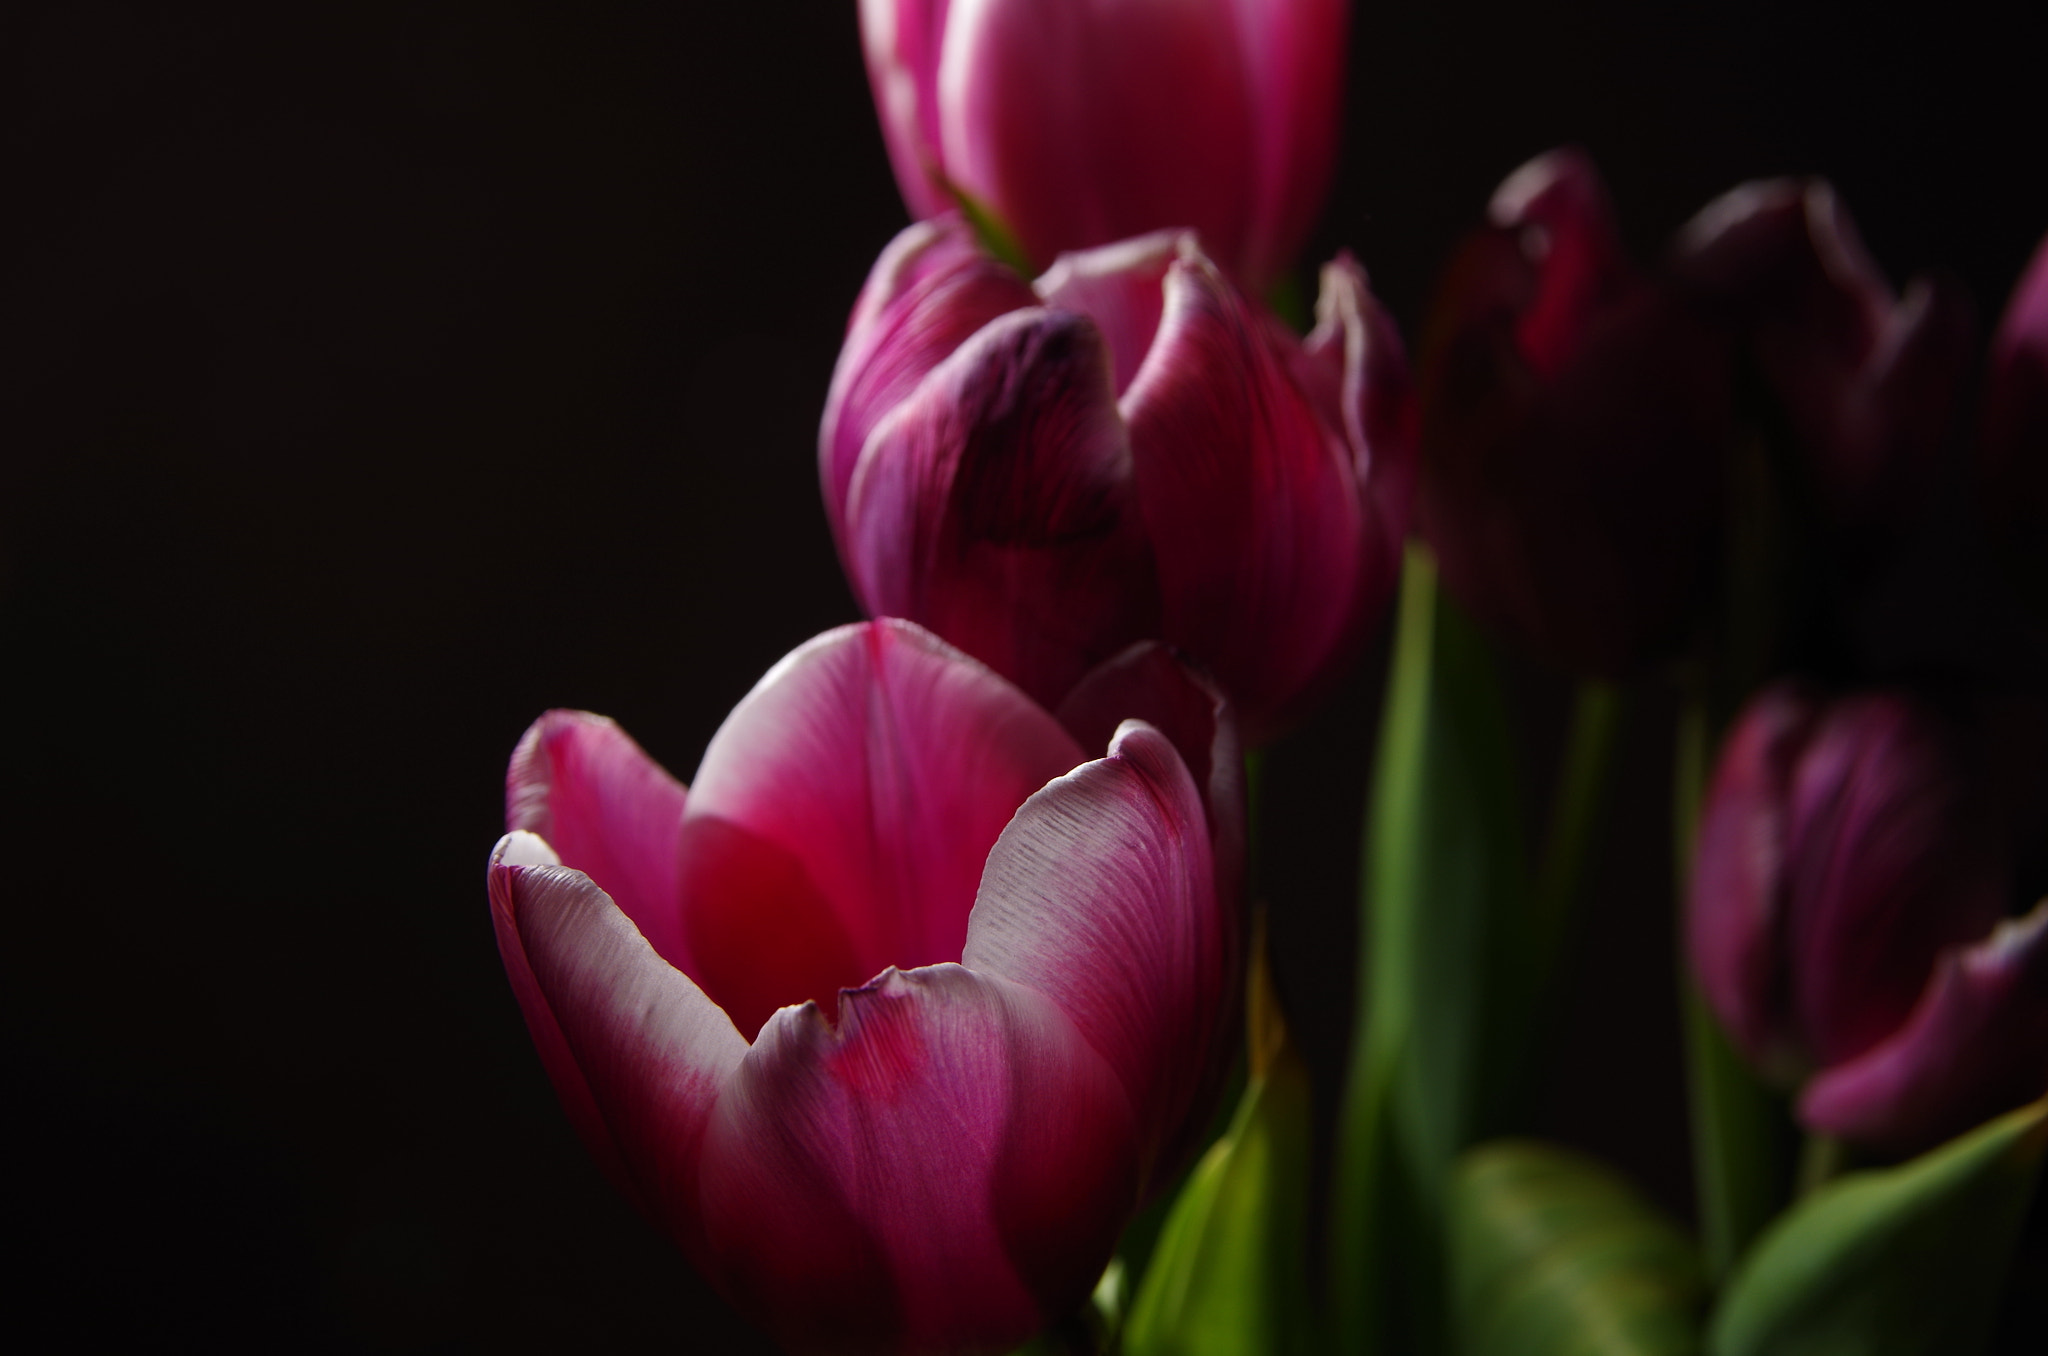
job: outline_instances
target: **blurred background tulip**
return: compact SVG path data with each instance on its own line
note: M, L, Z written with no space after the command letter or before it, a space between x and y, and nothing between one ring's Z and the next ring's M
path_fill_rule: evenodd
M2048 238L2044 238L2011 294L1991 346L1979 449L1979 501L2012 573L2028 591L2039 615L2048 616Z
M1677 649L1709 582L1730 416L1727 366L1721 340L1677 300L1667 282L1640 274L1624 255L1605 188L1585 153L1565 148L1517 169L1493 195L1488 225L1466 239L1446 270L1425 329L1420 362L1422 450L1418 514L1450 592L1483 620L1573 673L1624 676Z
M870 80L898 184L913 215L930 219L964 204L995 219L1034 268L1046 268L1059 254L1167 228L1195 230L1209 254L1246 286L1263 292L1291 265L1322 205L1335 157L1349 17L1348 0L862 0L860 12Z
M1403 347L1356 264L1344 257L1325 268L1315 330L1302 340L1229 282L1188 232L1164 232L1065 256L1031 285L982 252L959 216L913 225L880 258L854 311L819 433L825 504L854 590L871 614L914 618L1010 677L1044 705L1057 705L1083 673L1135 641L1155 636L1183 648L1217 676L1253 742L1267 741L1302 715L1340 677L1392 590L1409 509L1412 418Z
M1093 762L1051 716L984 667L908 623L847 626L811 641L773 669L721 727L687 791L608 721L582 713L550 712L522 740L508 775L508 828L491 860L490 897L501 953L533 1038L569 1116L607 1176L744 1309L796 1351L944 1352L1005 1348L1067 1313L1089 1292L1130 1212L1172 1171L1214 1072L1235 985L1235 900L1218 899L1209 815L1235 823L1243 804L1211 804L1164 733L1127 722ZM1205 766L1219 731L1197 711L1184 721Z
M1985 784L1964 732L1920 700L1894 692L1867 692L1830 700L1790 683L1760 694L1740 715L1725 741L1702 814L1687 919L1692 964L1706 997L1738 1046L1773 1079L1789 1085L1808 1079L1800 1111L1809 1128L1885 1152L1915 1152L2048 1089L2048 960L2044 960L2044 912L2022 922L2003 922L2012 901L2014 847L2010 809Z

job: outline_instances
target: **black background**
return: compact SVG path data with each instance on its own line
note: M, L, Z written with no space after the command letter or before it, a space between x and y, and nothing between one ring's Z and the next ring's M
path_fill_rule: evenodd
M485 911L483 860L500 827L503 762L525 724L554 704L606 711L685 778L725 712L777 656L856 611L837 569L815 492L814 428L846 313L869 263L903 221L869 103L850 0L757 0L739 4L141 5L0 4L0 690L7 718L0 791L9 894L1 956L10 1233L32 1253L10 1319L150 1350L762 1350L655 1233L613 1198L556 1109L501 973ZM1862 5L1365 5L1356 18L1343 164L1312 255L1353 247L1412 336L1438 264L1505 172L1563 139L1588 145L1611 181L1631 243L1647 257L1690 212L1743 177L1800 171L1832 176L1892 278L1945 266L1972 288L1987 327L2048 217L2047 23L2011 7L1943 6L1880 22ZM1677 1212L1687 1209L1662 818L1667 712L1645 699L1541 1127L1617 1158ZM1312 1054L1333 1066L1347 1025L1350 873L1373 698L1372 664L1322 722L1274 755L1273 891L1284 979ZM1531 715L1554 722L1562 683L1529 669L1516 688Z

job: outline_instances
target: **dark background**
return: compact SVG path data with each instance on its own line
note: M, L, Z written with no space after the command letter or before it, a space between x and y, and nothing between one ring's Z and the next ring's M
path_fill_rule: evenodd
M0 695L10 724L0 761L0 827L11 884L0 963L10 1155L4 1215L32 1254L9 1318L151 1350L494 1351L760 1350L676 1255L611 1196L559 1115L501 973L486 915L482 865L501 826L501 769L524 725L553 704L606 711L685 778L725 712L777 656L856 611L839 576L815 492L814 429L846 313L870 261L903 221L868 99L850 0L551 5L159 6L0 4ZM2040 71L2048 24L2015 6L1943 5L1885 25L1859 5L1362 5L1340 176L1312 255L1353 247L1412 336L1438 264L1508 170L1562 139L1594 151L1644 256L1705 200L1744 177L1799 171L1832 176L1893 279L1941 265L1973 289L1987 327L2048 217ZM1611 866L1602 877L1541 1126L1618 1159L1676 1211L1687 1209L1661 802L1668 730L1651 695L1633 725ZM1343 1055L1354 833L1374 697L1371 664L1321 724L1275 754L1274 895L1285 981L1310 1049L1327 1068ZM1562 684L1524 670L1518 700L1554 720Z

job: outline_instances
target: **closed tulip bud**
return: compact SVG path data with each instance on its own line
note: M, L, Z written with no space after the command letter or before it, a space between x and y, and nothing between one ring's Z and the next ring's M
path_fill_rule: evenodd
M1960 384L1970 361L1974 329L1970 309L1955 284L1919 278L1898 298L1867 253L1845 206L1826 182L1778 180L1741 185L1702 210L1680 235L1675 267L1698 303L1747 335L1765 381L1783 406L1813 490L1834 521L1853 530L1901 527L1924 507L1941 473Z
M1435 300L1421 364L1423 454L1419 512L1448 589L1483 620L1576 672L1618 677L1671 650L1683 636L1707 576L1722 487L1729 400L1722 346L1660 283L1641 277L1621 253L1604 187L1584 154L1564 149L1540 157L1510 176L1493 198L1489 224L1462 245Z
M2048 597L2048 505L2048 238L2044 238L2011 296L1991 346L1978 464L1980 499L1986 515L2043 598Z
M536 1045L570 1118L605 1172L737 1305L795 1351L950 1352L1008 1349L1085 1298L1130 1214L1172 1172L1214 1079L1236 972L1235 900L1219 897L1219 836L1241 844L1242 790L1210 760L1235 748L1226 711L1191 677L1157 670L1109 681L1102 701L1170 712L1210 775L1198 782L1166 734L1126 719L1093 762L1054 718L986 668L905 622L844 627L806 644L769 673L715 735L691 788L669 777L611 722L584 713L550 712L521 741L508 775L508 833L491 856L489 894L502 957Z
M1888 1152L1920 1149L2048 1088L2048 1053L2024 1032L2048 1023L2048 963L2039 920L2002 927L2010 871L1995 809L1968 775L1956 736L1941 719L1903 694L1869 693L1828 701L1793 685L1779 685L1753 700L1730 729L1703 809L1688 908L1688 947L1702 991L1737 1045L1768 1075L1789 1085L1809 1076L1801 1111L1810 1127Z
M1349 0L862 0L859 12L869 75L896 177L913 216L932 219L964 199L998 219L1038 269L1065 253L1167 228L1193 228L1216 259L1248 286L1263 290L1289 265L1314 222L1332 170L1345 59Z
M821 484L847 573L868 612L916 620L1005 674L1043 704L1056 706L1083 674L1140 639L1176 644L1207 666L1234 704L1250 740L1265 741L1299 716L1342 671L1392 591L1410 498L1412 415L1402 347L1356 265L1344 258L1325 268L1316 330L1301 340L1231 284L1187 232L1166 232L1064 257L1030 286L978 251L958 217L914 225L885 251L855 309L820 429Z

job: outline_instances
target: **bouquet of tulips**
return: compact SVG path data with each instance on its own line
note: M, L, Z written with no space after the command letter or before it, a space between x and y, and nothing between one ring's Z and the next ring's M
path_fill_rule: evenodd
M818 436L823 506L866 620L818 636L773 667L719 729L687 788L600 715L547 712L514 750L488 894L505 968L564 1109L604 1172L737 1307L793 1352L1455 1353L1971 1353L2044 1305L2036 1184L2048 1134L2048 887L2048 246L2016 287L1979 373L1970 309L1940 280L1892 291L1825 182L1751 182L1705 206L1654 264L1629 259L1594 165L1565 148L1513 172L1452 258L1413 359L1353 257L1324 264L1310 317L1292 271L1331 173L1349 13L1345 0L860 0L869 78L912 225L884 250L854 306ZM1528 1134L1527 1101L1630 706L1672 710L1674 894L1684 955L1669 987L1685 1029L1697 1227L1667 1218L1611 1167ZM1364 825L1357 1012L1293 1011L1264 961L1263 922L1290 909L1258 870L1263 755L1328 700L1386 622L1392 635ZM1539 834L1530 832L1501 660L1524 656L1570 675L1579 692ZM1316 1087L1289 1026L1352 1026L1341 1086ZM1328 1146L1311 1133L1315 1103L1339 1108Z

